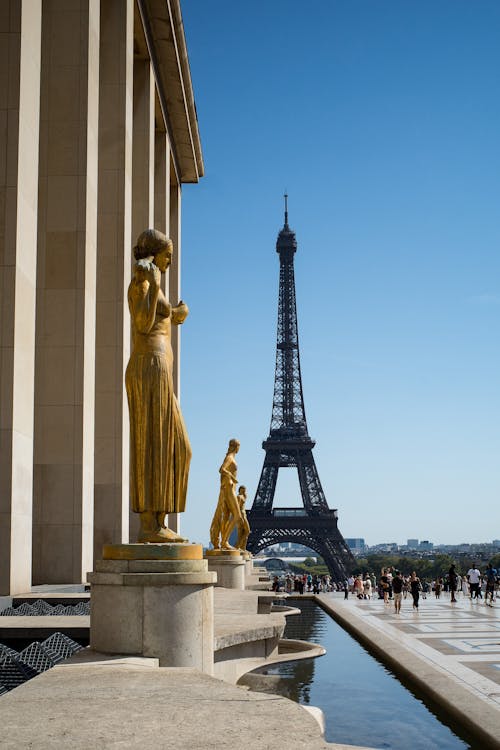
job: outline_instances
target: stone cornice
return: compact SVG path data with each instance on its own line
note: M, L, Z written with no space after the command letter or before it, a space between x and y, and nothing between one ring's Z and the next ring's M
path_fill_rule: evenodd
M180 5L180 0L136 0L140 13L149 54L153 66L161 108L171 143L177 174L180 182L185 183L197 182L204 173L204 169L197 117Z

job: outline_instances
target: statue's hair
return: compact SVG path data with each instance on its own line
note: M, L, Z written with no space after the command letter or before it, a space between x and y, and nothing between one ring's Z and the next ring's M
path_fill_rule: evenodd
M168 245L173 246L172 240L166 237L163 233L158 230L150 228L142 232L137 239L137 243L133 249L135 259L139 260L156 254L162 250Z
M228 452L232 450L237 446L235 445L239 445L239 441L237 439L233 438L229 440L229 443Z

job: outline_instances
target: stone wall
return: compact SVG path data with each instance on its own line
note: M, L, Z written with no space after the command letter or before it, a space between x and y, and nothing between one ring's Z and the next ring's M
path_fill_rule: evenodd
M169 272L167 292L175 302L180 296L181 184L198 181L204 170L178 0L4 0L0 10L0 268L1 309L0 358L0 595L28 591L31 584L83 582L104 542L128 542L131 522L128 499L128 415L123 380L130 349L130 330L126 293L131 273L131 248L138 233L152 225L173 237L177 260ZM176 361L175 384L179 393L179 333L173 340Z

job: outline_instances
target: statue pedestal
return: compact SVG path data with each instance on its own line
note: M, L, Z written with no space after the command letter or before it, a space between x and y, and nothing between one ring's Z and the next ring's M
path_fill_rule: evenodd
M88 575L91 589L90 644L94 650L106 653L139 655L158 658L161 667L191 667L213 675L213 645L214 641L213 590L217 577L208 570L207 562L202 558L202 546L194 544L129 544L125 545L104 545L103 560L96 562L95 571Z
M250 576L254 574L253 561L252 557L249 559L245 559L245 571L247 576Z
M206 553L206 559L208 563L208 570L217 573L217 585L226 588L241 590L245 590L245 568L246 564L240 554L239 550L208 550Z

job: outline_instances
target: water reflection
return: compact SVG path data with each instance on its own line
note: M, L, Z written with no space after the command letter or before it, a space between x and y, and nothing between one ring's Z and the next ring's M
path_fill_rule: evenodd
M400 683L396 678L326 614L320 607L310 600L293 601L302 611L301 615L287 618L285 637L321 643L327 650L326 655L319 658L287 663L259 671L273 690L300 703L319 706L326 716L326 741L397 750L481 750L480 745L456 734L446 724L447 719L432 709Z
M280 694L302 704L309 704L315 671L316 659L308 659L284 664L279 669L280 682L275 684ZM303 640L323 644L327 622L323 611L309 600L303 600L297 603L301 611L301 616L288 616L285 634L285 638ZM261 673L272 674L278 674L272 669L270 670L262 670Z

